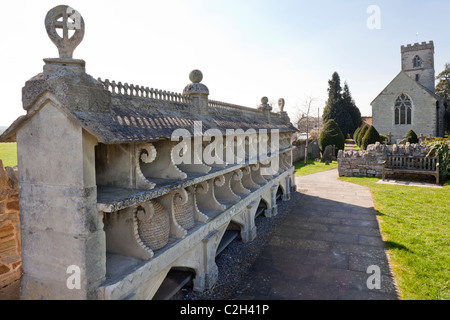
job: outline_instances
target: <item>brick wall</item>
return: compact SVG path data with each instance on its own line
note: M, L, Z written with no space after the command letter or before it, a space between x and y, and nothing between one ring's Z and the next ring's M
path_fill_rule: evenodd
M4 168L0 159L0 288L4 287L19 279L22 273L21 254L19 208L18 183L17 168L8 167Z

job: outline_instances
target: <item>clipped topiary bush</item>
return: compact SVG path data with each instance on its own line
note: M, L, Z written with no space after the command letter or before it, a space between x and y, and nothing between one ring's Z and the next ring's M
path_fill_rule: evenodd
M362 140L365 134L369 127L367 125L363 125L361 129L357 138L357 142L356 140L357 145L361 148L362 146Z
M386 135L380 134L381 143L389 144L388 143L388 137Z
M357 143L357 139L360 132L362 128L363 127L358 127L355 131L353 135L353 139L355 142L356 143Z
M381 142L381 138L377 130L372 126L370 126L366 132L362 140L362 144L361 148L364 150L366 150L368 145L373 144L377 142Z
M339 150L343 150L345 145L345 139L343 134L337 123L332 119L331 119L326 122L324 126L321 134L319 138L319 146L323 154L327 145L336 145L336 152Z
M413 130L410 130L407 134L405 138L406 138L407 142L411 143L412 144L414 143L415 144L419 142L419 140L416 134Z

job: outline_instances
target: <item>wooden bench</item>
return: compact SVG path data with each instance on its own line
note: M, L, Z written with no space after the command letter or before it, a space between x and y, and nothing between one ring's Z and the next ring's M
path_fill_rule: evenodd
M398 155L387 155L386 160L382 162L382 179L384 182L386 174L392 174L397 173L408 174L408 173L415 174L433 175L436 179L436 184L439 184L439 158L437 157L416 156Z

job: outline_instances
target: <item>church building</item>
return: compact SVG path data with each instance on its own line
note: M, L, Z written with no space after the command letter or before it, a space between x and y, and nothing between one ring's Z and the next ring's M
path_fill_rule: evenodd
M413 45L401 46L402 70L374 100L371 104L372 108L373 125L380 134L391 135L391 142L394 143L403 138L411 129L418 135L422 134L426 136L430 135L435 136L444 136L444 115L445 111L443 98L438 97L435 93L434 45L432 40L429 42L416 43Z

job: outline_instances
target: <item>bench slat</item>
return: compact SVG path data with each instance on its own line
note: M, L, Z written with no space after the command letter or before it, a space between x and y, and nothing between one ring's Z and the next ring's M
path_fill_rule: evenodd
M425 174L432 175L436 177L436 183L439 184L439 171L438 167L439 161L438 157L429 158L424 156L418 157L411 156L387 155L386 160L383 165L383 180L384 178L385 172L410 173Z

